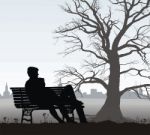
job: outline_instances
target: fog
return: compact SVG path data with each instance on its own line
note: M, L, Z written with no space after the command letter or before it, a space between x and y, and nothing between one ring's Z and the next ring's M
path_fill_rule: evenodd
M138 121L140 120L147 119L148 122L150 122L150 102L149 100L133 99L122 99L121 102L121 109L123 113L123 115L127 118ZM13 99L0 99L0 123L4 122L4 118L6 117L8 123L10 122L14 122L14 119L18 119L18 122L20 122L21 116L21 109L16 109L13 103ZM84 102L85 108L84 108L86 116L88 120L88 121L92 121L92 119L100 109L104 103L104 99L82 99L84 98L80 99ZM40 123L44 122L43 112L47 114L47 117L46 122L50 122L54 123L56 122L49 113L49 111L47 110L37 110L33 112L33 122L36 123ZM78 122L78 118L75 111L75 118ZM58 112L59 114L59 111Z

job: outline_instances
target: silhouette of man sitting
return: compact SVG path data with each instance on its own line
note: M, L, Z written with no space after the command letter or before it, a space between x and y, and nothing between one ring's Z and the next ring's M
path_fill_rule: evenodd
M87 122L83 109L84 107L82 102L76 99L76 98L75 94L71 85L67 85L61 95L61 97L64 99L62 101L65 103L70 104L73 109L76 109L78 115L81 123L86 123Z
M29 80L27 80L25 84L25 88L31 102L31 103L36 104L39 106L44 107L49 107L49 110L52 115L59 123L63 123L64 122L58 115L54 107L54 105L58 105L60 111L64 118L66 118L67 122L73 122L69 117L67 113L67 111L62 104L61 100L53 91L49 90L45 87L45 83L44 78L38 78L38 68L34 67L30 67L27 69L28 77L29 75Z

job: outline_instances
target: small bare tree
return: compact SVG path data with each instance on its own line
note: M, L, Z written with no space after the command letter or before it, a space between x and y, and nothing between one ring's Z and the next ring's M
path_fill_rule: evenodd
M102 85L106 89L107 93L107 97L105 102L103 106L96 116L95 121L97 122L107 120L109 120L117 122L121 122L125 120L120 109L120 99L123 94L128 91L132 90L136 92L139 97L138 88L147 91L147 97L149 97L148 89L150 85L149 83L145 83L137 85L129 86L123 89L120 89L121 84L122 86L121 77L125 74L133 74L137 76L148 80L149 76L145 73L149 71L149 64L147 58L148 52L150 49L150 26L149 22L150 14L150 0L109 0L109 3L113 6L110 6L108 12L101 10L99 6L98 0L92 0L92 2L85 0L72 0L72 3L69 5L68 3L62 7L65 12L72 15L73 19L68 23L64 26L60 26L56 31L58 38L63 38L69 45L64 52L67 55L79 51L89 54L90 60L86 59L84 67L86 72L82 73L75 68L69 67L59 71L60 78L69 78L70 81L66 82L73 85L78 89L82 84L89 83L96 83ZM118 11L118 13L114 15L113 13ZM118 10L114 10L115 6ZM137 59L138 63L134 61Z

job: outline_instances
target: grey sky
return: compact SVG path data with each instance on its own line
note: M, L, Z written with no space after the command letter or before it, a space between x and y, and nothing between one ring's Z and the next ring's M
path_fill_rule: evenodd
M47 86L56 85L55 80L54 71L60 69L64 67L64 65L69 65L79 67L81 60L86 56L79 53L74 54L64 58L62 55L58 55L59 52L63 51L64 47L63 42L56 43L55 45L56 41L54 38L54 31L58 26L62 25L70 20L70 16L63 12L59 6L59 5L63 5L66 1L71 1L69 0L0 0L0 94L4 90L6 81L10 87L17 86L24 86L25 81L28 79L26 72L27 66L35 66L39 67L40 71L40 76L44 77L46 81ZM94 87L93 85L89 85L89 87L84 90L87 90ZM123 84L127 84L130 82L130 78ZM100 6L107 1L101 1ZM101 6L105 9L102 12L106 13L105 6ZM116 17L120 17L117 14Z
M55 80L53 72L56 70L61 68L68 63L72 63L73 65L78 61L77 56L73 55L69 57L63 58L62 55L57 54L62 51L63 46L55 45L54 35L53 33L56 28L61 24L66 22L67 15L63 13L59 6L64 3L64 0L0 0L0 94L4 90L5 84L7 81L9 86L23 86L27 78L26 72L26 68L31 65L32 66L38 66L40 70L40 76L47 78L47 85L51 85Z
M40 62L49 61L53 60L52 57L55 57L57 49L59 49L55 46L51 44L55 44L54 43L52 39L52 33L61 20L62 21L63 21L60 14L60 9L58 5L58 1L38 0L0 0L0 61L3 62L27 62L31 61L36 62L34 61ZM50 50L54 50L55 51L50 51Z

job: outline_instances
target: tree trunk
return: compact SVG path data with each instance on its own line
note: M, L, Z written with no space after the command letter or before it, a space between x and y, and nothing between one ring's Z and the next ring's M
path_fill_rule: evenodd
M97 122L105 121L108 120L116 122L120 122L119 123L124 121L120 108L120 96L114 96L116 95L108 96L107 94L107 98L105 102L105 103L101 109L97 114L94 121Z
M120 80L120 67L119 58L117 54L112 54L110 58L110 71L108 87L107 92L107 97L105 103L101 109L97 114L95 120L95 122L105 121L108 120L116 122L121 122L123 121L123 117L120 109L120 94L119 90Z

